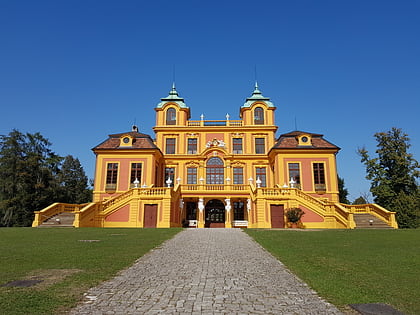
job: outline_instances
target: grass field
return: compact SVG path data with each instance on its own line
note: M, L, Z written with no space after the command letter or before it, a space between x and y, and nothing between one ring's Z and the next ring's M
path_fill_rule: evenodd
M118 271L130 265L139 257L180 231L180 229L103 229L97 228L65 229L1 228L0 233L0 314L51 314L58 313L73 306L87 289L112 276ZM407 314L420 314L420 234L420 230L330 230L320 231L254 230L248 229L247 232L322 296L339 307L344 309L346 305L354 303L385 303L390 304ZM8 281L34 279L38 277L45 280L36 286L25 288L1 287Z
M332 303L343 309L349 304L360 303L388 303L406 314L420 314L420 230L329 230L319 231L253 230L245 230L251 236L322 296Z
M180 229L105 229L97 228L70 229L1 228L0 233L0 286L15 280L30 280L40 276L44 281L36 286L24 288L8 287L0 287L0 314L53 314L67 309L80 299L82 295L87 289L112 276L118 271L130 265L139 257L180 231Z

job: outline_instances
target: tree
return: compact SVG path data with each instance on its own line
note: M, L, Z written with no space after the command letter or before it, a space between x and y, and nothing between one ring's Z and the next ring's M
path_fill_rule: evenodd
M344 179L338 176L338 182L339 198L339 202L342 203L348 204L350 203L348 199L347 198L348 194L348 190L344 187L345 185Z
M61 158L52 152L49 147L52 144L39 133L31 134L24 134L14 129L8 136L0 136L0 226L26 226L30 225L33 219L33 211L41 209L51 203L55 196L56 189L55 173L57 172L59 163Z
M58 178L59 178L60 185L62 192L62 201L68 203L83 203L87 202L91 200L91 192L88 188L88 179L81 165L79 160L70 155L69 155L64 158Z
M71 203L82 203L90 200L90 193L88 189L88 180L78 159L69 156L64 159L56 154L50 149L51 143L39 133L32 134L28 133L24 134L14 129L7 135L0 135L0 226L30 226L34 217L33 212L44 208L55 201L59 201Z
M366 204L368 203L364 197L362 196L360 196L354 200L352 204L355 205L359 205Z
M370 158L367 150L364 147L358 150L362 163L365 164L367 173L366 178L371 181L371 188L370 190L374 197L375 202L391 211L395 211L397 220L400 227L407 228L418 227L420 223L419 204L420 195L419 188L417 181L420 175L419 168L419 164L408 151L410 147L408 135L404 133L398 128L392 128L392 130L385 132L379 132L374 135L377 142L377 158Z

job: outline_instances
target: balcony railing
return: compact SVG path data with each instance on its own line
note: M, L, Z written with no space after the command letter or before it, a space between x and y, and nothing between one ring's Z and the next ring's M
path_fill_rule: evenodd
M199 126L228 126L241 127L243 124L242 120L189 120L187 125L196 127Z
M206 191L247 191L250 187L249 185L239 184L236 185L232 184L227 185L221 184L184 184L180 185L182 191L199 191L197 190Z

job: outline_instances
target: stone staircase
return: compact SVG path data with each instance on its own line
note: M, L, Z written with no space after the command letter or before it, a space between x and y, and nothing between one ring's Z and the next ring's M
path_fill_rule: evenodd
M40 225L37 227L73 227L73 223L75 218L75 213L63 212L49 218Z
M390 226L385 222L381 220L375 216L367 213L362 213L364 214L354 214L354 220L356 225L355 229L392 229L392 227Z

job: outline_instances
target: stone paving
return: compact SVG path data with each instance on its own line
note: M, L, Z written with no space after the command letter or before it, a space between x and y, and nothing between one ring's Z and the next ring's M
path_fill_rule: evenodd
M139 259L134 265L118 274L115 278L89 290L80 305L72 310L69 314L342 314L339 310L322 299L304 283L290 272L277 260L240 229L186 229L173 238Z

